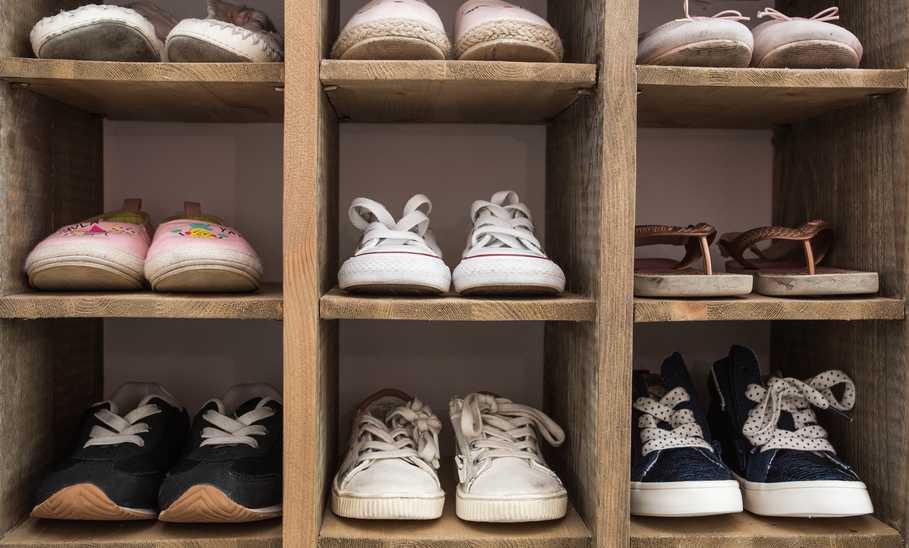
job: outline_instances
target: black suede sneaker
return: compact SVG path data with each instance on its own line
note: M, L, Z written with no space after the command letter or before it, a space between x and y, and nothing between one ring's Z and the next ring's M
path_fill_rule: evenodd
M632 515L672 517L712 515L741 512L743 507L739 485L728 468L717 454L717 448L711 443L710 432L702 409L693 399L695 392L682 356L676 352L662 363L661 376L650 375L647 371L634 371L633 382L631 509Z
M173 396L158 384L128 383L119 388L109 400L95 404L90 408L77 437L76 446L68 457L47 475L37 489L32 516L39 518L77 520L139 520L154 519L158 516L157 493L168 469L176 462L185 443L189 425L188 415L176 402Z
M873 507L866 487L854 470L838 457L823 427L819 425L812 407L841 414L853 408L856 392L852 380L841 371L828 371L804 381L791 378L771 377L766 383L762 382L757 357L750 349L734 345L727 356L713 365L709 384L712 400L708 415L711 429L722 445L722 454L742 486L745 509L752 513L767 516L816 517L839 517L872 514ZM839 399L834 392L835 386L842 393Z
M273 387L263 384L234 386L221 400L213 399L206 403L195 418L185 454L178 464L168 475L160 489L159 502L162 509L159 520L186 523L231 523L256 521L279 517L282 513L282 486L283 426L281 396Z

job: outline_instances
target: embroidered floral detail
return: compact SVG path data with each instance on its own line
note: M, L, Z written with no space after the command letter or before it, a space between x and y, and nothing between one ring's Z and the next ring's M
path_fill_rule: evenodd
M200 238L226 239L237 235L237 233L223 226L206 223L191 223L187 226L174 228L171 232L180 236Z

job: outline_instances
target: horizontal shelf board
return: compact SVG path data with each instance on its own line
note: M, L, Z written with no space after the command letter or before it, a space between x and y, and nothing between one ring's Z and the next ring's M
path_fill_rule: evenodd
M633 517L631 524L631 548L731 548L735 547L760 548L896 548L902 546L902 540L898 532L870 516L836 519L763 518L746 512L732 515L695 518L645 518Z
M282 528L280 520L249 524L213 525L179 525L160 522L83 522L28 519L0 540L0 547L9 548L65 547L80 548L178 548L190 546L194 548L282 548Z
M757 320L901 320L906 318L905 300L875 297L859 298L806 298L800 299L767 297L759 295L750 295L742 298L712 299L661 299L635 298L634 311L635 323L658 322Z
M31 292L0 297L0 318L15 319L72 318L157 318L279 320L283 319L283 297L281 284L266 284L259 292L251 294L174 294L149 292Z
M508 123L529 124L542 123L554 117L596 85L596 66L591 64L488 62L470 61L349 61L331 60L322 62L321 77L323 86L340 120L355 122L401 122Z
M872 96L892 93L907 89L907 70L864 69L842 70L696 68L692 67L638 66L638 124L643 127L740 128L759 128L796 122L859 103Z
M0 60L0 79L24 85L30 90L86 111L117 120L200 122L279 122L283 120L284 63L136 63L6 58Z
M321 298L321 318L327 319L388 320L459 321L593 321L596 316L596 305L593 299L570 294L552 298L466 298L455 295L447 295L440 297L392 297L351 295L336 288Z

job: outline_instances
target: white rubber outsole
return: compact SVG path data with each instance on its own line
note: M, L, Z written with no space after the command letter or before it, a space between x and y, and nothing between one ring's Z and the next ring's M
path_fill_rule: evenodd
M806 517L813 518L858 516L872 514L874 510L865 484L860 481L809 481L774 483L756 483L739 478L743 497L744 509L756 515L776 517Z
M67 243L43 247L31 253L27 260L25 269L31 286L43 290L135 290L143 287L145 279L143 273L144 259L120 251L114 248Z
M446 293L451 287L451 274L447 265L439 258L413 253L382 252L362 254L348 259L342 266L339 272L339 284L341 289L352 292L385 293Z
M552 261L546 258L526 257L492 256L485 257L464 258L452 273L455 291L462 294L492 295L497 294L507 295L512 294L557 294L565 290L565 276L561 268Z
M724 481L699 481L651 483L647 482L631 482L631 514L639 516L670 517L691 517L737 513L743 511L743 501L739 483L733 479Z
M436 495L424 497L359 497L351 495L342 495L332 489L332 510L338 517L367 520L432 520L440 518L444 509L445 496L443 491Z
M164 60L164 45L157 36L153 24L135 10L115 5L86 5L42 19L33 28L30 34L30 39L35 56L46 59L48 50L55 41L63 41L73 39L81 41L86 38L79 32L95 28L100 29L105 26L122 29L128 33L139 43L147 46L149 55L158 57L158 60Z
M563 518L567 512L567 492L546 497L506 498L482 498L463 495L460 484L457 489L456 504L456 513L459 518L465 521L491 523L517 523L549 521Z

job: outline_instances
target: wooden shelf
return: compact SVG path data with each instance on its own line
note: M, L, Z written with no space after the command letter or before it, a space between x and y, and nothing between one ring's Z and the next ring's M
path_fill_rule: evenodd
M720 548L737 547L760 548L897 548L902 546L902 540L898 532L872 517L863 517L836 519L765 518L746 513L698 518L631 518L631 548Z
M321 72L322 84L340 120L354 122L427 122L510 123L527 124L542 123L562 112L581 96L590 93L596 82L596 66L583 64L452 61L323 61Z
M159 318L279 320L283 319L283 297L281 284L266 284L259 292L250 294L174 294L147 292L79 292L65 293L33 292L0 297L0 318L7 319L84 318Z
M78 548L178 548L190 546L197 548L282 548L282 528L280 520L248 524L224 525L179 525L160 522L76 522L29 519L0 539L0 547L9 548L67 547Z
M552 298L465 298L455 295L448 295L440 297L379 297L348 294L336 288L321 298L320 306L322 319L454 321L593 321L596 316L596 305L593 299L570 294Z
M747 69L638 66L638 124L642 127L740 128L759 128L796 122L866 101L870 97L893 93L907 88L907 71L868 69L842 70Z
M840 298L788 299L750 295L742 298L714 299L679 299L675 300L661 299L635 298L634 317L636 323L699 321L765 320L902 320L906 318L905 300L874 297L862 298Z
M0 79L26 87L30 90L86 111L117 120L205 122L279 122L283 120L284 64L279 63L134 63L0 58Z

